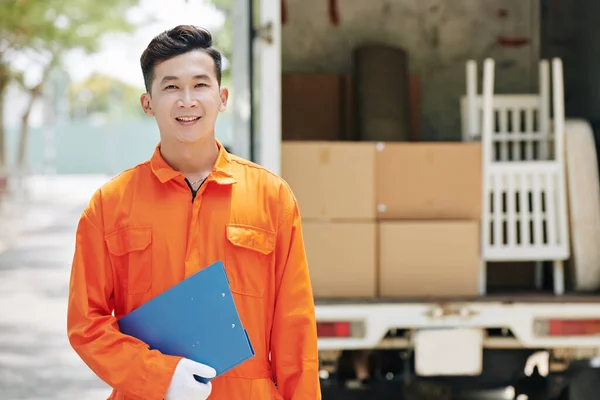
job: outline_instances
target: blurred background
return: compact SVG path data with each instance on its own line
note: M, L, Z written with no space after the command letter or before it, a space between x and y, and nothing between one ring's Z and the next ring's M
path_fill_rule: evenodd
M75 229L81 211L94 191L110 178L150 157L160 137L154 120L143 115L139 99L144 90L139 58L152 37L181 23L209 28L224 57L223 85L232 91L228 108L218 119L215 136L231 151L265 166L288 181L297 196L304 219L306 248L316 301L324 399L527 399L595 400L600 392L600 199L597 150L600 116L600 0L101 0L3 0L0 11L0 400L106 399L110 391L72 351L66 337L66 300Z
M61 174L113 174L144 160L157 143L158 132L154 121L144 116L138 99L144 90L139 58L150 40L160 32L182 23L192 23L204 26L216 34L216 43L224 48L226 56L231 54L231 31L225 24L225 13L209 2L177 0L166 7L152 0L96 4L90 1L48 2L4 2L2 18L8 32L3 53L3 66L6 70L2 83L3 103L3 167L11 171L20 170L28 174L52 173ZM227 143L231 142L231 112L222 115L217 129L219 138ZM225 74L225 84L230 85L230 74Z

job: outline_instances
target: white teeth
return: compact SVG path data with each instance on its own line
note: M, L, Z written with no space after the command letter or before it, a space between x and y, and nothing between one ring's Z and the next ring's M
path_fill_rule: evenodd
M200 118L198 117L178 117L177 120L185 122L189 122L194 121Z

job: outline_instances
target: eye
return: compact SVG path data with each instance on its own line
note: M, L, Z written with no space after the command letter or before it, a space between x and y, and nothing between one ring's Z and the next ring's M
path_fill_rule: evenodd
M178 88L177 87L173 85L169 85L165 87L165 90L174 89Z
M200 83L195 86L199 87L207 87L208 85L204 83Z

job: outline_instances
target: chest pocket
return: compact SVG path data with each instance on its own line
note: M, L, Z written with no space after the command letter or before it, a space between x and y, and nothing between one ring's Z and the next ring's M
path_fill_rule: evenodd
M231 224L226 226L226 234L225 265L230 281L232 291L244 295L256 297L263 297L269 275L268 274L273 259L272 255L276 244L276 233L255 227L244 225Z
M105 239L116 276L116 281L120 283L121 288L129 294L138 294L145 293L151 288L152 280L152 228L148 226L130 227L121 229L106 236Z

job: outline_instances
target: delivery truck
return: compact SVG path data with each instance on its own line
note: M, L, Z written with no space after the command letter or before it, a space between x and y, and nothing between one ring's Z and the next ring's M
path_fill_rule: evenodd
M502 389L509 399L593 400L600 392L600 257L596 254L600 208L596 151L593 131L588 120L565 118L562 64L569 65L568 57L544 61L540 55L541 10L546 2L502 0L496 3L381 0L372 1L234 0L233 104L236 139L232 151L254 160L286 179L296 194L303 217L303 232L315 298L323 399L443 399L473 391ZM522 246L532 249L542 241L536 252L519 252ZM522 141L511 139L510 132L519 132ZM473 80L483 82L481 91L473 87ZM528 142L539 146L528 154ZM530 156L515 157L517 149ZM545 142L550 150L538 149Z

